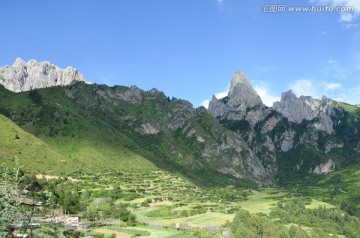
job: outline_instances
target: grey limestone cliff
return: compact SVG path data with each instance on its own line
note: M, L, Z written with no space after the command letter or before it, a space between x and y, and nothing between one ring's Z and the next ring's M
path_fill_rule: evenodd
M263 111L257 109L265 107L261 100L260 96L256 92L247 78L244 73L237 71L233 76L228 96L222 99L218 99L213 95L212 99L209 104L209 113L215 117L221 120L225 119L228 120L241 120L247 118L250 123L254 125L264 116ZM249 110L251 113L249 114Z
M47 61L42 62L38 62L35 60L31 60L26 63L21 58L17 58L12 66L5 66L0 69L0 83L7 89L11 91L16 92L29 91L33 89L44 88L55 86L64 86L69 85L77 81L85 81L83 75L78 72L75 68L69 67L62 69L52 64Z
M330 135L333 131L333 125L331 117L334 113L332 106L333 101L325 97L320 100L307 96L302 96L297 99L296 95L290 90L282 94L281 101L273 103L273 109L280 113L290 121L298 124L302 122L303 120L310 121L316 118L319 119L315 126L318 130L325 131Z

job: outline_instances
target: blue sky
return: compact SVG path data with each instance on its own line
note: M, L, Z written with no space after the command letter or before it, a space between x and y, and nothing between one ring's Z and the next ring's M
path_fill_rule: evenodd
M55 1L37 0L2 0L0 18L2 33L0 40L0 65L11 65L18 56L25 60L48 61L63 68L70 65L78 69L85 77L87 81L110 85L136 85L145 90L155 87L169 95L191 101L195 107L202 105L215 94L219 97L227 92L233 73L238 70L243 71L248 77L266 104L271 105L273 100L278 100L282 92L292 89L299 96L303 94L319 98L323 95L353 104L360 103L360 0L250 0L246 1L232 0L106 0L59 0ZM288 6L353 6L355 11L350 13L340 12L289 12ZM262 8L285 3L287 11L280 13L263 13Z

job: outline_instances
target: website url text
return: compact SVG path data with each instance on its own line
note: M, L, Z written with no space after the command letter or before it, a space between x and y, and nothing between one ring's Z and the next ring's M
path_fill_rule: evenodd
M263 13L276 13L295 12L293 13L300 12L318 13L325 12L354 12L354 7L352 6L301 6L292 6L282 5L270 4L268 5L262 5L262 9L261 9Z

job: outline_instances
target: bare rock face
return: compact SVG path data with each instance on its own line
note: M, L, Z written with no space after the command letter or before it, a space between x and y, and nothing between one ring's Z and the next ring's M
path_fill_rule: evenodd
M103 98L110 102L114 99L120 99L127 102L131 103L135 105L140 105L143 100L142 94L140 89L139 88L135 86L131 86L129 89L125 90L118 90L116 89L112 91L99 89L96 93L102 97Z
M230 175L237 178L244 178L249 179L260 185L267 186L272 186L276 184L276 182L272 175L269 171L265 169L261 162L241 138L229 136L221 138L221 143L217 142L205 144L202 154L203 159L209 164L216 164L216 160L222 161L223 166L215 169L220 173ZM247 172L251 170L251 173Z
M304 120L311 120L315 118L316 116L316 112L312 109L317 107L319 103L319 102L315 100L311 101L306 99L309 99L305 97L299 98L297 98L295 94L290 90L282 94L281 101L279 102L275 102L273 105L273 109L279 112L291 122L300 123Z
M316 166L314 170L313 169L313 173L320 174L332 172L335 170L335 164L333 160L331 159L330 159L325 163L321 163L320 165Z
M310 121L318 117L318 122L314 125L317 130L324 131L329 134L333 133L333 123L330 116L334 114L334 112L331 105L332 101L325 97L320 100L307 96L302 96L297 99L296 95L290 90L282 94L281 101L273 103L273 109L280 113L290 121L298 124L302 122L303 120Z
M260 97L254 89L245 75L241 72L235 72L235 73L231 82L231 85L230 90L228 95L229 97L229 103L233 105L240 105L243 107L247 108L251 108L258 105L262 105L262 102Z
M134 129L137 131L142 134L158 134L159 132L159 130L153 125L149 123L144 123L146 124L142 124L140 129Z
M233 77L228 95L226 98L218 100L214 95L209 104L209 113L216 118L230 120L234 121L243 119L247 116L249 111L251 115L248 116L248 118L252 125L255 125L263 116L263 110L255 110L258 108L262 108L265 106L262 102L260 97L254 89L245 75L241 72L235 72Z
M219 100L213 95L211 100L209 104L209 108L208 109L210 114L214 116L215 118L217 117L221 117L227 113L228 108L224 103Z
M83 76L75 69L71 67L67 67L66 69L62 69L46 61L42 62L38 62L34 60L30 60L29 62L25 63L21 58L17 58L12 66L5 66L0 69L0 79L1 77L0 83L7 89L11 91L16 92L29 91L33 89L43 88L55 86L62 86L69 85L77 81L85 81Z
M285 152L288 151L293 148L295 132L291 130L287 130L289 131L285 131L284 136L284 138L282 138L281 145L281 150Z

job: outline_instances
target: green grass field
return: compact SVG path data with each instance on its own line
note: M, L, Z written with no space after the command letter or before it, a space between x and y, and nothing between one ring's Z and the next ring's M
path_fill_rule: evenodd
M41 140L19 128L18 126L9 119L0 114L0 133L1 137L0 144L0 161L10 167L14 166L15 159L18 159L20 165L27 171L33 172L58 175L63 172L74 172L79 167L75 163L51 148L51 147Z
M262 213L269 214L271 210L271 208L275 206L278 201L283 199L284 198L289 194L288 192L275 189L271 188L267 188L259 191L253 190L252 189L252 194L248 196L248 200L240 202L239 205L240 205L242 209L247 210L251 213Z

